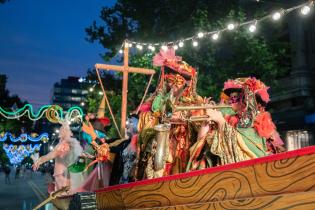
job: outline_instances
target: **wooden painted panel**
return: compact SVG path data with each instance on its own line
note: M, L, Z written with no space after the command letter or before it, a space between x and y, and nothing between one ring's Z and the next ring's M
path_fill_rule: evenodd
M264 162L227 170L220 171L212 173L201 173L198 175L175 179L168 180L147 184L136 184L116 190L97 192L98 206L99 209L117 209L126 208L130 209L159 207L164 206L173 206L187 204L201 203L250 198L272 195L311 191L315 189L315 153L278 160ZM233 168L234 165L238 166L241 164L232 164L226 168Z
M273 210L278 209L311 210L315 209L315 192L305 192L303 193L298 193L286 194L271 196L260 197L243 199L237 200L232 200L216 202L211 202L200 204L195 204L181 205L169 207L165 207L151 208L149 209L156 210L177 210L208 209L214 209L218 210L219 209L226 210L230 209L237 210L235 209L246 210Z

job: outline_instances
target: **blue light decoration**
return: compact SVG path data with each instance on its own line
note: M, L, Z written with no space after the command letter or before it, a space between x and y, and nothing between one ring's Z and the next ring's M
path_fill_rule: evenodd
M23 160L25 158L31 155L31 154L40 150L41 144L37 144L33 145L30 144L26 145L22 145L4 144L3 147L4 150L9 159L11 164L15 165L20 164Z
M3 142L10 138L11 142L15 142L14 143L21 141L19 142L26 142L28 140L32 142L37 142L41 141L46 142L48 141L49 137L48 133L43 133L39 135L36 133L32 133L31 135L25 134L27 133L22 133L19 137L15 138L13 134L9 132L7 132L5 133L0 134L0 142Z

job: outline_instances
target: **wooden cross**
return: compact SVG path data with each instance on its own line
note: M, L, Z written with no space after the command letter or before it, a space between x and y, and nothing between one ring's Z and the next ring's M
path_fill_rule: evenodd
M120 130L121 134L125 134L127 108L127 104L128 86L128 74L131 73L137 73L150 75L155 74L155 70L150 69L131 67L128 66L129 50L129 46L128 41L124 41L124 65L122 66L114 65L100 64L96 64L95 67L98 74L98 70L105 70L109 71L111 70L118 71L123 73L122 90L122 97L121 118L121 126ZM106 97L102 82L99 77L100 82L104 93L105 98ZM123 137L125 136L120 136Z

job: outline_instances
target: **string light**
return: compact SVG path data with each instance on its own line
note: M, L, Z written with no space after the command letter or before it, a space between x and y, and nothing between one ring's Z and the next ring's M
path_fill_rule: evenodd
M103 92L101 91L100 90L98 94L100 95L103 95Z
M33 145L29 144L27 145L18 145L20 146L9 144L11 145L5 144L3 145L3 149L5 152L10 161L11 164L20 164L24 159L26 157L30 155L35 152L40 150L41 144L37 144Z
M301 13L302 15L306 15L309 14L311 9L310 6L306 5L301 8Z
M250 33L254 33L257 29L256 21L257 22L264 21L270 18L274 20L275 21L277 21L282 18L282 16L292 12L292 11L299 10L301 14L306 15L310 13L311 9L314 5L314 1L312 0L311 2L307 4L308 3L301 4L290 8L284 9L282 9L276 12L266 15L254 20L250 20L242 23L234 24L236 23L231 23L227 24L226 28L223 28L218 30L202 32L198 32L198 33L192 36L178 40L173 40L164 42L164 44L162 42L157 43L153 43L131 42L133 43L137 46L139 45L144 46L148 45L151 46L155 45L156 46L162 46L161 48L166 51L168 48L165 44L166 43L176 43L176 45L180 48L184 47L184 42L188 41L192 41L192 45L194 46L198 46L198 42L194 39L198 38L202 38L208 35L211 35L212 40L218 40L219 38L219 34L226 31L231 31L237 29L237 28L246 27L249 32ZM129 47L133 47L129 40ZM148 49L153 51L152 48L148 48ZM255 24L252 23L255 22Z
M272 15L272 19L276 21L280 19L281 17L281 13L280 12L276 12Z
M197 34L198 38L203 38L204 37L204 33L200 32Z
M173 46L174 50L177 50L179 48L177 47L179 46L175 45Z
M122 48L121 50L120 48L119 53L122 54L123 52Z
M219 33L216 33L212 35L212 39L214 40L218 40L219 37Z
M227 25L227 29L230 30L230 31L235 29L235 24L231 23Z
M81 108L77 106L71 107L67 112L65 116L64 115L64 111L61 106L55 105L46 105L41 107L37 113L34 113L33 108L31 104L26 104L21 108L16 111L11 112L4 110L1 106L0 109L0 115L1 115L7 119L17 119L25 115L27 115L30 120L35 121L39 120L41 118L45 115L48 121L52 122L53 123L57 123L62 121L66 119L66 120L70 120L73 116L77 119L78 119L82 120L83 112Z
M85 106L85 103L83 102L81 102L81 106Z
M92 88L89 88L89 91L92 92L94 91L94 88L90 87Z
M151 48L151 51L155 51L155 47L153 45Z
M255 32L257 28L256 26L257 22L256 20L255 23L250 25L248 29L251 33Z
M35 142L42 141L44 142L48 140L49 138L49 137L48 133L43 133L40 135L39 135L36 133L34 133L30 135L24 133L19 136L20 137L15 138L13 134L9 132L7 132L1 135L0 136L0 142L3 142L7 140L8 139L10 139L10 141L15 143L16 142L25 142L29 140L30 141Z

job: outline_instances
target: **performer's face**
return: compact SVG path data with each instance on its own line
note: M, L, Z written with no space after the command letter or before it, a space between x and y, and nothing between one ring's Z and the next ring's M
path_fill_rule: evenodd
M228 99L229 104L233 104L241 102L240 101L240 94L237 92L233 92L230 94L229 101Z

